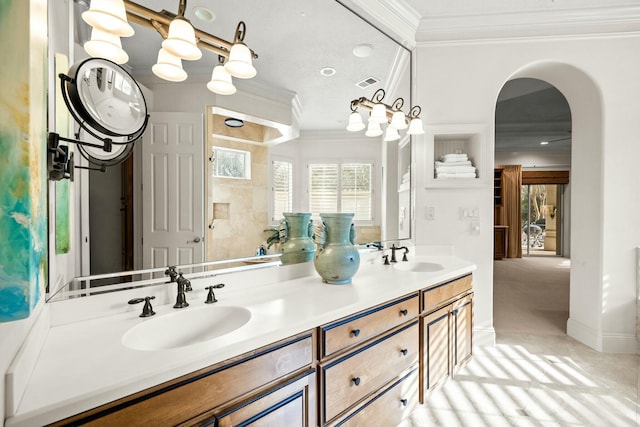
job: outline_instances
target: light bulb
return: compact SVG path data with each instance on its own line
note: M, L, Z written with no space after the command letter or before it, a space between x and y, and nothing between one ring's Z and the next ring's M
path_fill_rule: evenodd
M127 21L126 16L126 10L123 0L91 0L90 9L82 13L82 19L91 26L112 34L123 37L133 36L134 30Z
M411 119L407 133L407 134L412 135L424 134L424 130L422 121L420 118L416 117L412 119Z
M228 59L224 66L227 71L231 76L239 78L246 79L254 77L257 73L256 69L252 65L251 51L243 42L236 42L231 48Z
M366 136L371 137L376 137L382 135L383 132L378 122L371 120L369 120L367 131L365 133Z
M120 38L119 36L103 31L97 28L93 28L91 32L91 39L85 43L83 47L88 54L93 57L104 58L112 61L117 64L125 64L129 59L128 55L122 48Z
M202 57L202 53L196 44L195 31L192 25L185 19L181 17L176 17L170 24L167 38L162 43L162 47L175 56L187 60L197 60Z
M207 88L211 91L218 94L223 95L230 95L236 93L236 88L233 84L231 75L227 72L222 64L218 64L213 68L211 80L207 84Z
M349 119L348 125L346 129L349 131L355 132L363 130L365 128L365 124L363 123L362 116L356 111L355 111L350 114Z
M397 140L401 137L400 136L397 130L392 126L388 126L386 129L385 135L384 137L384 141L393 141Z
M165 80L176 82L184 81L187 77L187 74L182 67L181 59L173 55L163 48L161 48L158 53L157 63L152 68L152 72L157 76Z
M406 129L408 126L404 113L401 111L397 111L393 113L391 122L391 126L398 130Z
M377 103L373 106L370 117L370 121L375 121L378 123L386 123L387 121L386 110L385 104Z

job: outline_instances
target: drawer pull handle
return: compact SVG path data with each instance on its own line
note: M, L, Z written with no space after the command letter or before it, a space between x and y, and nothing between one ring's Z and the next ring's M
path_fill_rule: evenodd
M401 349L400 351L404 357L405 356L406 356L408 352L408 350L406 349Z
M400 314L403 316L407 316L408 314L408 310L406 309L402 309L401 311L400 309Z
M360 333L360 329L356 329L351 331L351 335L354 337L358 337Z
M357 386L359 386L361 379L360 381L360 377L354 377L353 379L352 377L352 382Z
M401 399L400 401L403 407L404 406L406 407L408 403L408 400L406 399Z

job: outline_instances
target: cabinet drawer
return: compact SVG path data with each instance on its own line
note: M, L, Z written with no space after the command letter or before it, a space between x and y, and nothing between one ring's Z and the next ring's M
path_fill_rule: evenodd
M423 312L435 308L451 299L472 289L472 275L470 274L460 278L440 284L426 290L422 291L423 307Z
M362 342L369 338L380 334L417 316L419 312L419 302L418 295L413 295L360 313L330 324L321 327L321 359L341 350Z
M176 425L201 414L207 410L227 403L300 369L311 366L313 359L313 334L309 333L243 355L179 378L57 423L54 425L121 426L145 426Z
M376 426L395 426L401 423L402 420L410 416L418 404L418 370L417 367L389 385L371 399L359 407L352 413L333 425L337 427Z
M410 324L393 331L382 337L336 360L321 367L321 378L323 390L322 423L329 421L378 389L418 362L419 354L418 336L419 332L418 319Z
M310 369L299 376L283 384L276 386L260 396L241 403L224 412L218 414L205 420L201 417L191 420L180 427L196 426L209 427L228 427L249 425L257 427L261 426L270 427L274 426L293 427L310 427L315 426L317 413L315 411L316 396L315 369Z

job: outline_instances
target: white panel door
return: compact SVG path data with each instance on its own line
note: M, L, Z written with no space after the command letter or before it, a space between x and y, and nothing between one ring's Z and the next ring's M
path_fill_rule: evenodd
M161 267L202 262L204 253L203 184L204 175L203 146L203 118L202 114L184 113L152 113L143 143L143 268Z

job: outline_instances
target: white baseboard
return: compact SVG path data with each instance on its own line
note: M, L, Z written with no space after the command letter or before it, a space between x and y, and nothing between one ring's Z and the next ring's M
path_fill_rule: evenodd
M636 354L640 353L640 344L635 336L631 334L603 334L571 318L567 322L567 335L598 351L606 353L617 353Z
M473 347L494 347L496 344L496 336L495 331L493 327L485 328L479 328L475 327L473 331Z

